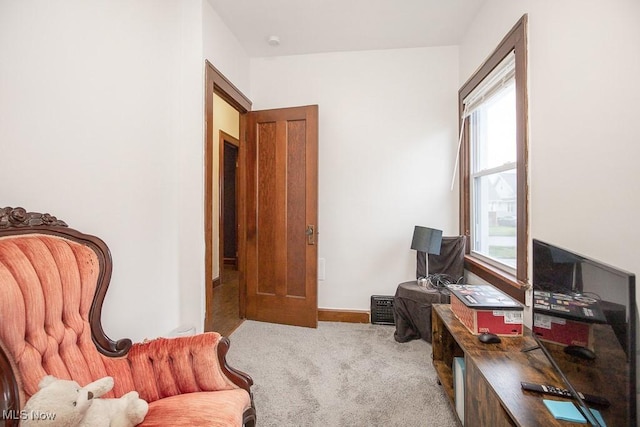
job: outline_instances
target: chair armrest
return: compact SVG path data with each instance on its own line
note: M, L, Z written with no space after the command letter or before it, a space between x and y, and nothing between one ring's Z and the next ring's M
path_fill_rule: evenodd
M251 377L228 366L226 356L229 346L229 340L214 332L210 332L192 336L173 338L161 338L133 345L127 357L136 389L142 398L150 402L166 397L192 392L226 390L242 388L250 393Z
M24 405L24 397L21 393L22 388L20 383L19 376L16 375L17 371L14 360L4 344L0 341L0 409L2 416L0 419L0 424L4 424L5 427L18 427L20 418L21 400Z
M250 389L253 384L253 380L249 375L232 367L227 363L226 356L230 346L230 342L228 338L224 337L221 337L218 344L217 351L219 363L222 370L229 379L237 386L246 390L251 396L251 391Z

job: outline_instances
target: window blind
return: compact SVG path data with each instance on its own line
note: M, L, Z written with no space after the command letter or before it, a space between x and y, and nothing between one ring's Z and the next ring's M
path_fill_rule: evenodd
M515 82L515 53L512 49L507 55L477 87L464 98L463 103L464 107L462 117L463 121L487 100L494 96ZM451 191L453 191L459 160L461 143L463 138L464 124L460 129L458 144L451 183Z
M470 115L487 100L496 95L514 82L515 76L515 54L512 50L477 87L463 100L465 113L463 119Z

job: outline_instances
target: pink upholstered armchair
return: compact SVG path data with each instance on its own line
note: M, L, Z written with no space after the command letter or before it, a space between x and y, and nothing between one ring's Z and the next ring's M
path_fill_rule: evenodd
M256 415L250 389L252 381L249 376L228 366L225 359L230 341L216 333L206 333L188 337L164 338L134 344L128 339L113 341L106 336L101 325L101 309L111 276L111 256L106 244L98 238L71 229L63 222L47 214L29 213L21 208L0 208L0 405L6 426L18 425L19 412L29 397L37 391L39 381L48 374L61 378L74 380L83 385L105 376L113 376L116 385L107 397L118 397L134 389L149 403L149 411L141 426L255 426Z

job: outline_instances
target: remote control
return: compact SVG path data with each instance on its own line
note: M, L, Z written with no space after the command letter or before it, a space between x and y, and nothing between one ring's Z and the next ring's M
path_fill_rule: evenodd
M550 385L536 384L524 382L521 382L521 387L525 390L533 391L567 398L572 398L571 392L568 390ZM581 399L585 402L607 407L611 404L606 398L577 392Z

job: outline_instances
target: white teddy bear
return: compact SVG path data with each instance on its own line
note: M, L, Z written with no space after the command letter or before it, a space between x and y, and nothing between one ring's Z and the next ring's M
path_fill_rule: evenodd
M29 399L22 412L24 418L20 425L24 427L36 426L43 427L132 427L142 422L148 411L148 403L140 398L137 392L132 391L117 399L104 399L98 398L113 389L114 381L112 377L105 377L81 388L76 381L62 380L50 375L43 378L39 384L39 390Z

